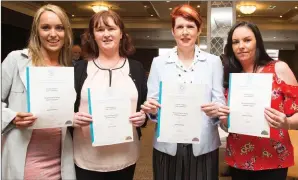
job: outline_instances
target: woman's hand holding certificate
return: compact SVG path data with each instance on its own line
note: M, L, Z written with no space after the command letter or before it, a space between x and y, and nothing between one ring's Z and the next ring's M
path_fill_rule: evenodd
M90 124L92 121L92 116L90 114L83 112L79 112L75 113L73 122L73 126L76 127L81 127L90 125Z
M137 112L133 114L129 117L130 122L134 125L132 126L138 127L142 126L144 124L146 117L146 116L142 110L141 112Z
M203 112L204 110L205 114L211 118L213 118L218 117L218 113L219 105L218 105L215 103L208 103L210 104L205 104L201 106Z
M224 124L225 127L229 126L228 125L228 118L230 111L229 107L227 106L221 106L220 108L219 106L218 112L218 116L222 124Z
M142 110L146 113L152 114L156 115L158 111L158 107L159 108L161 107L159 103L158 104L157 100L149 98L147 98L149 99L142 104L144 105L141 105Z
M17 128L24 128L32 126L35 121L38 118L32 115L34 114L30 113L22 112L18 112L16 116L13 120L14 125L15 124Z
M265 117L271 127L276 128L280 128L289 129L289 126L287 118L285 114L272 108L266 108L265 111Z

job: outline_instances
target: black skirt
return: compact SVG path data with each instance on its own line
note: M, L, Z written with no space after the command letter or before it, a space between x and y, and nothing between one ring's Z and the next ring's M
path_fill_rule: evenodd
M219 153L218 149L208 153L195 157L192 150L192 144L177 144L177 151L176 156L172 156L154 149L153 150L153 172L154 180L218 180L219 171L218 166L219 168L218 159Z

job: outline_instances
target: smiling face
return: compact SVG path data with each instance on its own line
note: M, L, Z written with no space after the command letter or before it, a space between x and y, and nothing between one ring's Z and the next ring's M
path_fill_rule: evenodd
M236 58L238 59L241 64L246 63L254 63L255 59L256 51L256 38L252 30L246 26L240 26L234 30L232 37L232 48Z
M64 27L61 21L58 16L54 13L50 11L44 11L40 17L40 18L38 26L38 33L41 44L42 51L43 50L44 50L48 52L59 52L63 46L64 45L65 33Z
M114 50L119 51L120 42L122 38L122 33L119 27L119 26L116 25L114 21L111 17L108 17L106 23L107 21L106 25L101 18L100 20L97 27L94 28L94 34L95 40L98 46L100 51L107 51Z
M178 48L184 48L193 47L195 44L200 33L200 31L197 27L195 23L196 22L190 21L182 17L177 17L175 20L175 25L173 29L172 28L172 33L176 41Z

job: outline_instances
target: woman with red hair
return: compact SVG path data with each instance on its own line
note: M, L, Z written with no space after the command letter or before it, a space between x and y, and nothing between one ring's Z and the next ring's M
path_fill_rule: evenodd
M150 114L152 120L156 118L157 112L160 105L158 102L159 90L159 85L160 81L164 82L168 82L192 84L204 84L206 87L206 104L201 106L202 113L202 117L198 117L198 121L202 121L200 144L191 144L173 143L157 142L156 137L154 142L153 157L153 171L155 180L218 180L218 149L220 145L220 141L218 131L218 126L219 120L217 116L219 106L225 105L225 101L222 84L223 78L223 70L221 61L219 57L200 50L196 43L202 29L202 19L199 13L192 7L188 5L182 5L174 8L171 16L172 20L172 33L175 39L177 46L175 47L166 54L154 58L152 63L147 85L148 87L147 101L141 107L145 112Z

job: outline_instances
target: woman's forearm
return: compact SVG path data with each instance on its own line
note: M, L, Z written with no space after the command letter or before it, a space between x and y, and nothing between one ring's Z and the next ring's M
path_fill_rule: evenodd
M288 121L289 129L294 129L298 130L298 113L296 113L290 117L288 117Z

